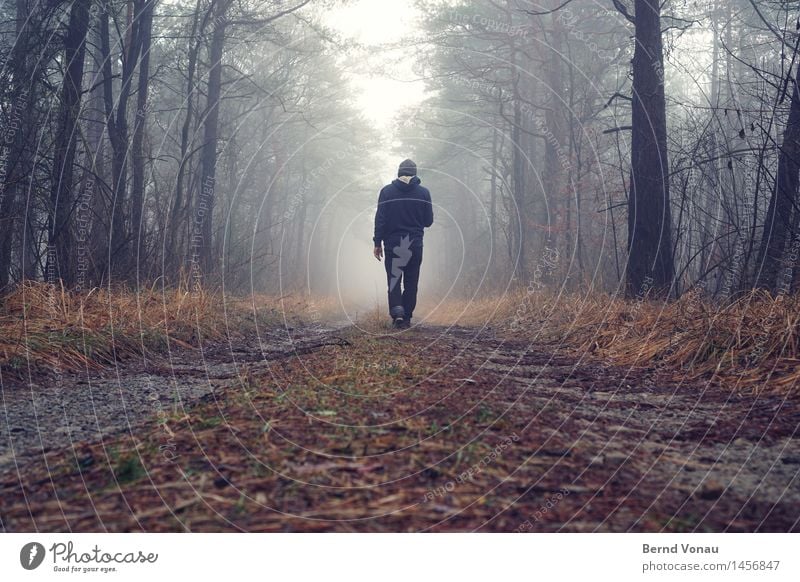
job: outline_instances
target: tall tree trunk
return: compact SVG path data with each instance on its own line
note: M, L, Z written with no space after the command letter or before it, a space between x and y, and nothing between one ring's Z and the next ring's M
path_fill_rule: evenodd
M720 37L718 22L719 0L715 0L711 16L712 44L710 91L708 102L711 112L711 117L709 125L709 138L708 157L713 159L719 155L719 159L712 162L708 173L703 175L702 187L699 193L701 198L697 202L703 212L698 220L701 224L697 245L699 274L706 273L712 260L712 252L717 243L713 242L714 232L714 223L719 220L720 203L724 194L721 184L721 165L723 158L718 138L724 138L720 116L720 90L719 55ZM687 242L688 253L692 253L695 247ZM680 234L680 218L677 225ZM733 264L727 276L732 274ZM684 200L682 196L681 202L682 208ZM691 237L691 230L686 236ZM725 271L724 266L721 273Z
M492 151L490 184L489 224L491 247L491 253L490 257L492 268L492 279L497 280L494 276L498 273L500 264L498 260L497 235L497 190L498 192L497 178L499 170L498 129L494 128L492 132Z
M135 242L133 253L138 264L144 235L146 230L143 224L143 212L145 196L145 176L146 158L144 148L144 141L147 117L149 82L149 68L153 15L156 0L144 0L139 26L139 37L141 45L141 57L139 65L137 92L137 106L133 132L132 151L131 225L132 238Z
M111 151L111 184L110 221L106 256L101 269L104 274L110 275L111 269L110 261L120 244L120 240L125 238L124 195L120 188L120 156L118 155L125 141L121 136L116 125L114 110L113 79L113 63L117 60L111 56L109 24L109 18L110 0L105 0L101 10L99 26L101 45L101 57L103 76L103 95L106 123Z
M202 276L208 277L214 272L213 217L215 191L219 113L219 107L221 96L221 78L226 26L226 13L230 0L221 0L215 3L213 10L213 26L209 54L209 74L207 86L207 104L204 117L204 140L201 153L201 180L198 187L197 202L195 207L194 230L192 237L192 248L193 268L197 277L197 268Z
M87 35L89 27L89 12L90 0L76 0L72 4L67 32L64 42L65 72L62 88L62 99L59 126L54 149L54 157L50 196L50 204L48 254L48 273L55 273L67 287L72 285L76 271L72 258L75 250L72 221L75 202L73 178L78 126L82 93L82 87Z
M512 258L514 275L519 285L526 285L527 261L527 246L529 222L527 214L526 177L526 158L533 159L532 154L525 148L523 127L524 121L522 109L522 88L523 76L518 69L521 68L519 50L516 45L516 41L512 37L511 42L511 59L513 75L512 83L513 117L511 131L513 196L515 215L509 227L510 232L514 234L517 243L515 250L516 256Z
M177 270L183 257L183 249L179 248L180 234L182 220L185 216L184 189L184 179L189 161L190 131L194 118L194 102L195 78L200 41L197 35L201 7L200 0L197 0L189 43L186 91L186 114L181 130L180 153L180 162L177 172L174 199L169 216L169 225L167 229L166 252L169 258L168 264L172 270Z
M525 159L522 143L522 120L520 99L517 92L514 101L514 120L512 130L513 186L516 220L512 222L511 227L517 239L516 252L514 259L514 274L521 286L525 284L527 255L526 248L528 221L526 215L525 177Z
M99 14L92 25L91 40L87 48L88 58L87 85L91 87L84 107L85 117L85 155L83 175L81 179L81 195L84 200L77 208L78 238L78 274L75 289L80 290L99 283L103 276L102 267L107 251L107 239L104 235L108 232L109 224L105 222L110 216L110 208L103 193L103 184L107 182L104 141L105 123L103 93L103 79L101 51L100 20Z
M563 179L564 133L563 129L564 91L562 76L562 63L561 59L562 33L560 26L560 20L554 12L551 16L552 33L549 37L546 50L548 106L544 113L544 127L541 128L544 142L544 164L542 176L546 206L549 212L548 218L550 229L549 241L542 241L542 248L546 245L557 248L562 242L565 246L565 254L569 254L569 227L564 232L563 241L559 235L566 224L569 200L565 199L562 189Z
M672 247L672 229L669 196L669 171L666 144L666 119L662 41L660 23L660 5L658 0L635 0L635 48L633 61L632 141L631 164L631 190L628 207L628 243L627 292L630 297L651 292L666 296L671 290L674 274Z
M133 75L138 58L140 46L138 30L139 26L139 17L144 0L135 0L132 9L129 5L127 28L125 32L126 42L121 56L122 66L119 95L115 103L113 92L113 81L112 60L109 27L109 16L110 0L106 0L105 9L101 14L101 51L103 59L104 95L109 141L112 151L112 217L108 259L109 263L109 270L119 276L126 275L129 267L127 216L127 160L129 145L127 111Z
M305 235L305 228L309 203L304 195L299 203L298 213L295 226L295 237L293 253L295 258L293 267L294 275L294 279L293 284L297 285L297 289L304 289L309 284L306 277L309 266L307 261L308 251ZM310 260L314 260L315 253L311 253Z
M763 231L761 248L762 260L758 262L761 266L757 286L775 292L787 292L795 265L788 263L785 259L787 244L792 235L792 221L797 219L798 183L800 176L800 90L797 77L789 83L793 86L788 120L783 135L783 139L779 154L776 182L770 201ZM798 63L796 75L800 76L800 63Z
M38 17L30 13L27 0L16 0L16 34L9 64L12 77L10 89L8 96L10 101L9 114L3 124L4 138L0 144L0 290L5 289L11 281L12 255L14 244L24 220L20 193L31 166L30 154L26 150L26 135L31 129L31 113L33 93L40 77L39 67L34 71L29 70L29 51L33 29L39 21Z

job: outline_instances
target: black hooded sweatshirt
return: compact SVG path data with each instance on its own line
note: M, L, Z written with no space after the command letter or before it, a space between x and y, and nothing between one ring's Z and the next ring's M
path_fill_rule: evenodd
M375 218L374 244L378 248L383 241L399 239L406 235L410 236L411 240L421 245L425 227L431 227L433 220L433 212L430 191L421 185L421 180L415 175L408 184L398 179L382 189L379 196L378 206Z

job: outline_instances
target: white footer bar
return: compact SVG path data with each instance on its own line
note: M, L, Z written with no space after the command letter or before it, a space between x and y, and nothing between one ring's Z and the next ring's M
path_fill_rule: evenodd
M731 580L800 581L800 536L791 534L337 534L4 534L0 536L0 577L4 580L170 580L202 581L267 580L381 581L486 580Z

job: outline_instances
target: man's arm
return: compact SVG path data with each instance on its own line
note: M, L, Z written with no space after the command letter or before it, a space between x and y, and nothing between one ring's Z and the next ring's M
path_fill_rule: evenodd
M426 203L424 206L424 227L430 227L433 223L434 218L433 215L433 210L431 197L430 192L426 188L425 195Z
M386 206L384 203L384 190L381 190L379 196L377 209L374 224L374 238L373 236L374 248L373 253L376 259L380 261L383 254L382 244L386 222Z

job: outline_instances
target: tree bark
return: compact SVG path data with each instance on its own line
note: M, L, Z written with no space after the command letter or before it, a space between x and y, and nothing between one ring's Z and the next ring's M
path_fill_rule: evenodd
M550 228L549 240L542 241L542 248L546 245L553 247L564 243L565 253L568 257L571 251L568 247L569 228L565 229L563 237L559 236L564 228L569 200L565 199L563 188L564 145L563 116L564 105L561 55L562 33L558 16L554 12L551 16L552 33L548 37L546 60L547 64L547 85L546 90L549 95L549 104L544 113L544 127L540 127L544 143L544 166L542 174L546 206L549 212L548 221Z
M26 176L30 173L31 160L30 155L26 150L26 135L32 124L30 123L33 94L40 77L39 66L30 71L29 50L34 27L39 23L39 18L31 14L26 0L16 0L16 34L9 64L12 76L11 86L8 95L10 101L9 114L3 125L4 139L0 146L0 290L5 289L12 280L12 252L15 238L19 238L20 227L24 220L19 194Z
M666 143L666 118L662 40L660 24L660 5L658 0L635 0L635 48L633 60L633 81L631 163L631 189L628 206L628 241L627 292L630 297L642 296L651 292L657 295L670 295L674 274L669 186L669 170Z
M133 75L139 55L140 44L138 31L139 19L131 16L130 10L125 34L126 40L122 58L122 66L119 95L115 103L113 92L113 76L108 14L109 0L106 0L101 17L101 51L103 59L104 97L109 139L112 151L112 214L108 253L109 271L119 276L126 276L129 265L127 217L127 159L129 145L127 111ZM143 5L144 0L136 0L135 6ZM134 9L133 14L141 14L141 9Z
M147 117L149 82L149 69L153 14L156 0L144 0L139 25L139 37L141 44L141 56L139 67L137 90L137 106L133 132L132 151L131 225L131 233L135 243L133 253L138 263L141 251L142 241L146 231L143 221L143 215L145 196L145 177L146 157L144 149L144 141Z
M106 123L104 114L102 57L100 50L101 40L99 14L92 23L91 41L87 49L87 61L89 68L86 78L90 90L83 108L85 119L85 137L84 168L81 183L81 196L85 198L85 202L78 205L77 225L79 270L76 282L76 291L101 283L103 275L103 266L107 252L107 234L109 226L110 207L103 193L104 185L108 180L105 158L104 137Z
M219 110L221 96L222 62L225 40L226 24L226 13L231 0L220 0L213 6L213 24L209 55L209 73L207 87L207 104L204 117L204 140L200 157L201 173L201 180L198 187L193 223L192 246L192 266L195 283L199 282L198 277L209 277L215 270L213 235L213 215L215 196Z
M184 178L189 161L190 131L194 119L195 77L197 66L197 59L200 43L197 33L200 15L200 0L198 0L193 19L188 56L186 92L186 114L181 130L180 153L180 162L177 172L174 199L169 216L169 226L167 230L166 251L169 257L168 265L177 270L183 258L183 250L180 240L181 223L185 216L184 189Z
M71 7L69 23L64 43L65 72L63 81L59 129L56 137L50 194L48 256L48 278L55 274L68 288L73 284L75 273L75 263L73 253L75 249L72 225L73 212L76 204L73 181L78 125L80 110L87 35L89 27L89 12L90 0L75 0Z
M520 285L526 285L527 265L527 230L529 226L527 216L526 177L526 150L523 143L523 119L522 108L521 75L518 70L519 64L518 50L515 42L512 38L512 69L514 77L512 81L513 101L513 120L511 130L512 164L514 211L515 215L509 229L514 235L517 243L515 248L516 256L512 259L514 276Z
M758 262L761 266L758 278L758 286L776 293L786 293L791 282L796 260L793 256L798 250L790 251L787 247L794 231L792 223L797 221L798 184L800 177L800 92L796 76L793 85L789 116L783 135L783 139L779 154L776 182L770 201L763 230L761 248L762 260ZM800 63L798 63L796 75L800 75Z

